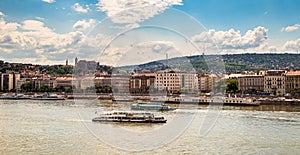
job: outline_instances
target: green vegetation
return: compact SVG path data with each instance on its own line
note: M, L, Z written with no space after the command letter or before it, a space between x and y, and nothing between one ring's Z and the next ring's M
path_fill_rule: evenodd
M168 60L168 66L173 69L182 69L186 71L190 70L191 66L198 71L212 71L216 72L219 70L224 70L224 66L227 73L228 72L237 72L253 70L253 71L257 70L280 69L293 69L300 70L300 54L234 54L230 55L210 55L198 56L200 55L194 56L184 57L172 58ZM129 69L136 68L140 70L149 70L153 72L160 70L165 68L166 64L166 60L158 60L160 61L155 61L144 64L133 66L125 66L121 68L125 69L127 68Z
M55 65L53 66L48 66L44 68L47 74L56 75L61 75L72 74L73 72L73 67L71 66Z
M62 86L59 86L55 88L50 88L46 86L42 86L39 88L34 88L32 83L31 82L27 82L21 85L21 91L24 92L65 92L69 93L72 92L73 88L66 88Z
M31 82L27 82L21 85L21 90L27 92L28 92L32 91L33 87L32 88L32 83Z
M238 93L239 89L238 91L238 80L236 79L228 79L226 82L226 93L228 93L233 94Z

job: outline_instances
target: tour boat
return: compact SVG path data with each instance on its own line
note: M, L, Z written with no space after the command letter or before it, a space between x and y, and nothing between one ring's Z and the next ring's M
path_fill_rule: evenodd
M29 99L33 100L66 100L64 98L56 95L52 95L49 93L45 93L42 95L35 95Z
M98 116L92 119L93 122L124 122L141 123L166 123L167 120L162 116L156 116L152 113L148 112L132 112L120 111L118 112L114 112L101 114Z
M167 106L162 103L139 103L135 104L132 104L131 107L132 110L155 110L164 111L175 110L174 108Z
M0 99L9 100L18 100L31 99L29 97L24 95L25 94L2 94L0 97Z

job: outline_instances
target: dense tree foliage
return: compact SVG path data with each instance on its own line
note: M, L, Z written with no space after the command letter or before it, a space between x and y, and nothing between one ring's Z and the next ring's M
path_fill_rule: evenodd
M228 79L226 82L226 93L228 93L233 94L238 93L238 80L236 79Z

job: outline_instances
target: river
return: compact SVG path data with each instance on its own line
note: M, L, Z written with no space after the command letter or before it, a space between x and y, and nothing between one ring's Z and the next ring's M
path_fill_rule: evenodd
M117 123L96 123L91 121L96 112L115 110L128 110L130 103L113 103L109 101L86 100L44 101L22 100L0 100L0 154L298 154L300 151L300 119L299 107L276 107L272 106L258 107L224 107L210 108L206 106L190 105L171 105L179 109L169 112L156 112L156 114L165 116L168 120L166 124L139 124Z

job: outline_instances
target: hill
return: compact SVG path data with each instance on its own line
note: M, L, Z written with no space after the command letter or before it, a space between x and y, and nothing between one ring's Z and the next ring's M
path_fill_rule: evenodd
M138 65L128 66L124 66L120 68L130 70L149 70L153 72L164 69L168 66L173 69L186 70L190 70L194 69L197 71L206 71L210 70L214 68L224 69L225 68L226 72L237 72L253 70L281 69L291 69L300 70L300 54L252 54L246 53L248 54L238 54L216 55L201 55L182 57L178 57L169 59L168 61L164 60L160 60Z

